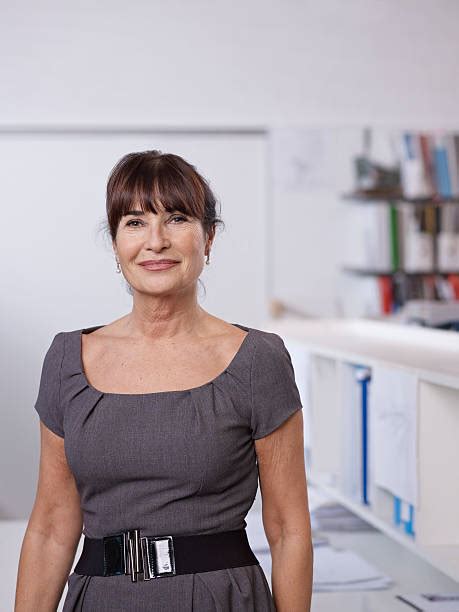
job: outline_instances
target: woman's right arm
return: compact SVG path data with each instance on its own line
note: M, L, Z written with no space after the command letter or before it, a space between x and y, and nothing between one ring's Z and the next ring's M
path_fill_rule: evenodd
M14 612L55 612L57 608L70 572L81 535L83 523L79 495L73 475L68 466L64 450L64 439L51 431L40 420L40 435L41 443L39 472L36 496L22 544L18 569Z

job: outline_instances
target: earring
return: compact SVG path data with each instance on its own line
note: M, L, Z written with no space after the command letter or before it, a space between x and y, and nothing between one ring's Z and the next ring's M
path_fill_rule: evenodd
M209 258L209 254L208 252L207 257L205 263L208 265L210 262Z
M117 266L116 273L120 273L121 271L120 263L118 259L116 259Z

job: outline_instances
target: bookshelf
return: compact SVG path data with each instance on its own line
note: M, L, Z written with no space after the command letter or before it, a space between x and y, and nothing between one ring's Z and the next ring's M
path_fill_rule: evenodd
M370 283L374 283L374 295L379 294L380 311L374 314L389 314L404 306L407 301L420 298L439 301L459 299L459 231L451 229L459 223L459 198L436 195L428 198L407 198L399 191L373 191L344 192L340 198L350 207L346 210L343 250L344 260L340 269L344 277L355 277L351 291L355 291L367 279L366 289L361 289L364 296Z
M459 274L459 270L440 270L436 269L419 271L407 271L400 268L396 270L382 270L358 268L359 267L342 266L342 271L346 273L361 276L390 276L398 274L413 277L419 277L437 275L444 275L446 276Z
M459 511L459 488L455 482L459 464L459 348L455 334L433 329L415 328L382 321L370 321L362 319L315 319L307 320L287 318L269 321L265 329L281 335L291 355L297 379L305 382L300 391L304 405L305 439L309 442L305 452L309 480L375 527L417 554L454 580L459 581L459 529L456 522ZM393 521L393 496L389 491L371 482L372 494L369 506L351 496L343 485L345 465L349 460L349 440L343 398L347 392L342 373L352 363L371 368L382 365L395 371L413 374L417 380L416 433L418 501L415 511L414 536L408 534ZM301 354L298 364L309 363L308 372L299 371L295 356ZM326 382L315 375L316 368L327 373ZM370 386L369 412L372 407Z
M457 268L450 270L440 269L438 265L438 244L439 230L441 223L439 214L445 205L459 205L459 198L448 198L439 196L428 198L407 198L401 194L397 195L388 193L384 196L383 192L378 193L360 191L342 194L341 198L346 202L353 202L361 205L384 204L390 207L397 216L400 205L406 204L418 209L432 209L434 213L432 232L433 241L433 258L432 265L429 269L412 271L406 270L400 262L402 235L403 230L399 228L398 235L393 237L396 242L397 255L393 259L393 269L381 270L374 270L348 266L343 266L343 271L351 274L377 276L389 276L398 272L407 275L415 276L459 274L459 260Z
M370 204L373 202L381 202L389 204L398 203L402 202L416 206L428 206L441 207L443 204L448 203L459 205L459 198L451 197L435 196L427 198L410 198L403 196L402 192L392 193L388 192L362 191L358 191L354 192L341 194L341 198L345 201L357 201L366 202Z

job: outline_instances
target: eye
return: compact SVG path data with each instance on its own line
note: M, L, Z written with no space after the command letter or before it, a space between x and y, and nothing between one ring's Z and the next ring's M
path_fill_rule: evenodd
M141 223L141 221L137 219L134 219L126 223L126 226L139 227L137 226L131 225L134 223Z
M171 220L176 219L178 219L182 221L187 221L187 218L185 216L181 215L175 215L171 217Z

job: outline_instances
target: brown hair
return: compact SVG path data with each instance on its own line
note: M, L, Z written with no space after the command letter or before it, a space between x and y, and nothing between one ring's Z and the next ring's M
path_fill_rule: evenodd
M195 167L177 155L156 150L147 151L130 153L122 157L113 168L108 179L106 194L106 207L108 226L111 238L114 242L121 217L130 211L134 204L138 204L143 212L157 213L159 201L167 212L179 211L186 215L200 219L207 238L213 234L218 224L225 225L216 212L216 199L205 178L197 171Z

